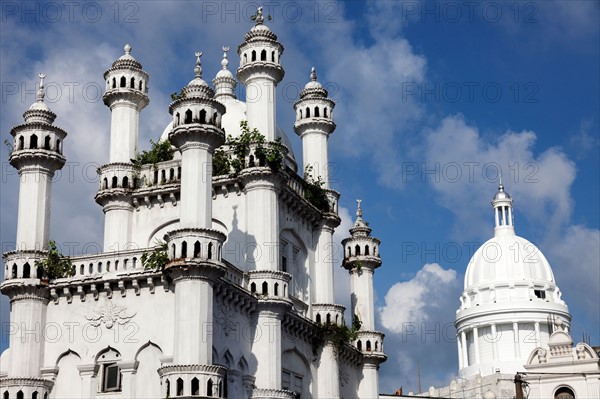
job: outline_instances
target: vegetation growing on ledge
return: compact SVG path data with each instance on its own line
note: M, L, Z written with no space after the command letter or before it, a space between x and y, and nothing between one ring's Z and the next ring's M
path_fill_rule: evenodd
M279 137L273 142L267 142L265 136L259 132L256 128L250 130L247 121L241 121L240 126L242 134L235 138L229 136L225 144L230 148L233 154L228 157L223 150L216 150L213 156L213 176L229 174L236 176L244 169L248 167L261 166L267 166L274 171L279 171L282 167L285 154L285 149ZM254 147L254 157L251 157L247 163L246 158L250 153L252 147Z
M185 98L185 95L182 88L180 92L179 93L175 92L171 93L171 100L174 101L178 100L179 99Z
M68 277L72 277L75 273L74 269L69 258L63 255L59 252L55 241L51 240L49 242L49 249L47 257L35 263L36 267L41 269L42 278L52 279Z
M312 204L318 209L323 212L331 212L329 201L328 201L325 189L323 187L324 182L322 180L320 176L315 180L312 176L313 167L307 164L304 174L304 197Z
M156 165L157 163L172 160L174 152L172 148L171 143L167 140L155 142L152 140L150 140L151 145L151 149L148 151L144 151L136 155L136 158L131 161L137 166L141 166L147 164L151 164Z
M326 341L330 341L337 350L341 350L345 345L350 343L358 338L358 332L362 325L358 315L354 314L352 324L350 328L345 324L339 325L332 323L318 324L319 330L319 334L314 338L312 343L313 355L315 358L318 354L318 350L322 348Z
M141 257L142 266L146 269L163 270L169 260L168 254L167 250L168 250L166 242L160 242L159 247L150 252L144 252Z

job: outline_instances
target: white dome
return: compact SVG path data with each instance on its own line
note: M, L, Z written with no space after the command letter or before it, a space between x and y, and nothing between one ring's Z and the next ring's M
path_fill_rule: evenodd
M527 281L554 284L554 277L550 265L544 255L534 244L523 238L507 232L507 234L498 234L486 242L475 252L468 265L465 276L464 286L465 290L481 285L489 285L489 283Z

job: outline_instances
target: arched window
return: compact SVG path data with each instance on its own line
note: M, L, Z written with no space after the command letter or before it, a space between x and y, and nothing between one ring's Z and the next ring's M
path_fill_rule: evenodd
M320 117L320 115L319 108L317 107L315 107L314 112L314 117Z
M117 271L119 267L119 260L116 260L115 263L115 271Z
M172 168L170 168L169 173L169 179L170 181L174 180L174 169Z
M199 396L200 395L199 390L199 382L198 378L194 377L191 382L191 395L195 396Z
M179 378L178 377L176 384L176 394L177 396L181 396L183 395L184 387L183 379Z
M271 60L272 62L276 62L275 57L275 51L272 51L271 54Z
M30 137L30 148L33 149L37 149L38 145L38 138L35 134Z
M278 293L279 285L280 284L276 283L274 285L274 295L277 296L278 296Z
M116 88L116 79L117 78L113 77L112 82L112 87L113 89Z
M212 120L212 124L218 127L220 125L216 122L218 122L218 114L215 112L213 115Z
M84 265L82 265L84 264L80 265L80 273L78 274L83 275L84 273Z
M350 247L346 248L348 249L348 257L351 257L351 248Z
M115 176L112 177L112 182L111 187L113 188L117 188L118 184L118 178Z
M158 177L159 173L158 170L155 170L153 176L153 182L154 184L158 184Z
M378 351L378 341L375 341L375 351Z
M209 243L208 246L208 259L212 259L213 243Z
M268 284L265 280L262 284L262 294L264 295L268 295Z
M128 259L124 259L123 265L123 269L126 270L127 270L128 266Z
M185 113L185 117L184 122L186 124L192 123L192 112L189 108Z
M201 246L199 241L196 241L194 245L194 253L193 257L196 258L200 257L201 251Z
M318 314L316 316L316 322L317 324L321 324L321 316L322 315Z
M125 88L126 86L126 77L124 76L122 76L120 82L120 87L121 87Z
M331 324L331 314L329 313L327 313L326 318L326 324Z
M25 263L23 267L23 278L30 278L31 276L31 268L29 264L30 263Z
M99 262L97 267L98 273L102 273L102 262Z
M365 247L365 255L370 255L370 252L369 247L367 244Z
M139 83L139 88L138 88L141 92L143 89L143 80L140 80Z
M3 394L3 399L9 399L9 392L7 391L6 390Z
M108 187L108 179L105 177L103 180L102 189L107 189Z
M124 177L123 178L122 183L122 187L124 188L128 188L129 186L128 177L126 176Z
M571 388L565 387L561 387L556 391L554 395L554 399L575 399L575 397L574 393Z
M360 256L361 252L360 251L360 246L357 244L355 247L355 256Z
M183 241L181 247L181 257L183 258L187 258L187 242L185 241Z
M362 341L358 340L357 343L357 349L360 351L362 351Z
M175 244L172 244L172 248L171 246L172 252L172 258L176 258L176 248Z
M92 263L90 263L88 267L88 270L90 275L94 273L94 268Z
M23 136L19 136L18 143L18 149L21 150L24 148L24 138Z
M327 118L328 116L328 111L327 107L324 107L323 114L324 112L324 117Z
M181 178L181 167L178 167L177 174L177 179L180 180Z
M306 116L304 117L309 118L310 118L310 108L308 107L306 107Z
M206 110L202 109L200 112L200 123L202 124L206 124Z
M13 264L11 274L11 278L17 278L18 272L18 268L16 264Z
M168 378L166 381L166 396L167 398L170 397L170 381Z
M176 125L179 125L180 123L180 113L176 113L176 118L175 116L176 121Z
M50 140L51 142L50 136L46 136L44 140L44 149L47 150L51 150Z
M135 89L135 79L133 76L130 81L130 88Z
M266 50L263 49L261 52L261 61L266 61L267 59L267 55Z
M166 182L166 172L165 170L161 170L161 183Z
M211 397L212 395L213 397L213 383L212 379L209 379L207 382L207 396Z
M250 287L251 289L251 293L255 293L256 291L256 283L252 282Z
M57 139L56 142L56 150L60 155L62 152L61 143L60 139Z
M24 395L23 390L22 392L21 390L17 392L16 398L19 399L24 399Z
M106 267L106 271L109 272L110 270L110 261L107 261Z
M372 341L368 340L366 342L366 349L367 351L371 351L371 342Z
M251 57L251 61L256 61L256 51L254 50L252 50Z

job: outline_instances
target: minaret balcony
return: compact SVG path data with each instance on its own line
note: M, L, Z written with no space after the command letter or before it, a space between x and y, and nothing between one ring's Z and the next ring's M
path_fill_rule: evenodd
M249 276L249 283L248 287L252 295L265 300L274 299L289 300L289 283L292 277L291 275L285 272L276 270L254 270L248 272Z
M316 304L312 304L312 308L313 320L318 324L334 324L340 326L345 325L344 315L345 307L341 305L335 304L318 304L314 303Z
M383 348L384 334L377 331L359 331L357 334L357 338L353 343L356 348L365 356L379 357L385 360L386 356Z
M160 377L162 389L162 396L169 398L225 398L225 393L224 389L226 382L227 368L217 365L178 365L167 365L158 369L158 373Z
M4 253L4 263L5 267L4 276L4 280L17 279L38 279L42 278L35 263L47 256L47 252L40 250L17 250Z
M244 84L247 84L250 79L258 78L265 79L272 81L276 84L282 80L285 74L285 72L282 66L275 62L267 61L249 61L248 63L244 64L237 69L237 79Z
M42 398L47 398L55 382L51 380L40 378L22 376L24 377L8 378L0 378L0 386L2 387L2 391L5 392L4 397L13 398L35 398L33 397Z

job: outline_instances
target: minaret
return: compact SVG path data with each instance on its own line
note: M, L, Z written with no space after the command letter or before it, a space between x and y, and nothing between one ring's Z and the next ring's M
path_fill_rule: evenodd
M544 347L548 342L553 322L557 317L569 324L571 317L555 280L549 263L543 254L534 244L515 234L513 212L513 201L500 180L498 189L491 202L494 212L494 236L483 244L475 253L469 262L465 273L464 288L456 315L457 343L460 378L472 378L477 375L484 377L499 371L504 374L513 374L522 371L529 355L536 347Z
M323 187L327 189L330 185L329 177L328 144L328 137L335 130L336 126L333 120L333 110L335 103L327 97L328 93L318 81L314 66L310 75L311 80L300 93L300 100L295 103L294 107L296 114L296 121L294 125L294 130L302 138L303 156L303 169L306 173L308 167L311 171L312 177L315 181L319 179L323 182Z
M104 77L106 84L106 91L103 97L104 103L111 109L111 128L109 162L98 170L100 177L100 187L95 199L103 208L105 215L104 240L104 252L125 250L131 238L133 211L130 194L134 186L134 164L130 161L136 157L138 142L139 118L140 111L149 104L148 91L149 76L142 68L141 64L131 55L131 47L128 43L124 48L126 53L113 63L111 68L104 73Z
M222 68L217 74L213 82L215 89L215 100L222 102L227 108L227 102L236 99L235 90L237 82L233 75L228 68L228 62L227 54L229 50L229 46L223 46L223 58L221 62Z
M352 298L351 303L353 315L359 319L362 324L358 334L356 345L357 349L363 353L363 378L359 384L359 398L379 398L378 383L378 372L379 364L385 361L387 357L383 351L383 344L384 334L375 330L375 322L373 276L375 269L381 266L379 251L380 240L370 235L371 231L367 223L362 218L361 200L357 200L358 205L356 214L357 218L353 226L350 230L351 236L341 241L345 254L343 266L349 271L351 278L351 292Z
M173 364L160 368L159 373L165 390L167 377L171 383L171 392L165 391L165 396L187 396L220 397L225 383L226 368L213 364L212 354L213 292L213 282L223 275L226 269L221 259L221 249L226 236L212 228L212 155L215 149L225 142L225 135L221 127L221 119L226 107L214 99L214 92L202 78L201 51L196 56L195 78L182 90L182 97L172 102L168 108L173 117L172 130L169 135L169 141L181 151L181 186L180 227L166 234L170 260L164 271L173 279L175 297ZM184 385L180 394L173 383L180 378L193 383Z
M9 393L9 397L17 397L17 391L22 390L29 398L36 389L40 398L50 391L52 381L41 379L40 367L43 363L44 340L39 335L44 330L46 309L49 299L47 283L41 280L42 274L41 270L36 270L36 263L46 256L48 248L50 219L50 204L52 181L55 172L63 167L65 159L62 153L63 142L68 133L53 124L56 116L44 102L44 75L40 74L40 85L37 95L37 100L24 114L24 123L13 128L10 133L14 138L13 147L9 159L10 164L18 170L20 179L16 250L3 254L7 270L4 281L0 287L2 293L8 296L11 303L10 320L11 326L18 326L14 334L10 334L10 358L8 362L7 378L2 381ZM23 390L23 383L27 379L27 386Z
M264 23L264 18L261 7L259 7L255 19L255 25L245 36L244 42L238 46L238 53L240 57L240 66L237 71L237 77L246 88L246 100L248 124L250 129L256 129L266 137L267 141L274 141L276 137L276 86L283 79L284 71L279 61L284 49L282 44L277 41L277 37Z

